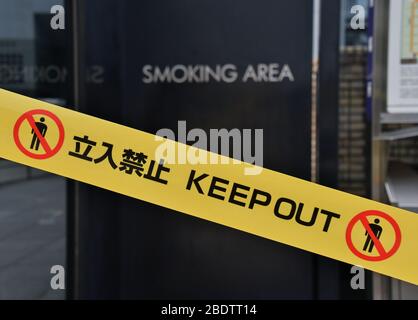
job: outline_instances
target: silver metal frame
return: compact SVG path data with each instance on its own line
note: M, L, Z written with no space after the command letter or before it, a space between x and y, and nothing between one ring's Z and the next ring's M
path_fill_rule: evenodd
M386 111L387 60L388 38L388 22L389 0L377 0L374 4L374 24L373 47L373 72L372 115L372 141L371 145L372 155L371 159L372 199L379 201L386 201L386 194L384 188L385 177L387 170L387 157L388 150L386 142L379 138L382 134L382 129L381 114ZM377 300L392 299L391 290L391 281L388 277L374 273L373 276L373 298Z

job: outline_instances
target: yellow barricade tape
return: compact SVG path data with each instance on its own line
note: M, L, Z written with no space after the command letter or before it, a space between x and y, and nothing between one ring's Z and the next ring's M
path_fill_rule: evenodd
M6 91L0 89L0 157L67 177L240 230L328 257L359 266L413 283L418 285L418 216L414 213L349 194L266 169L258 175L245 175L245 169L250 165L242 162L232 164L229 158L169 140L164 141L171 148L182 149L188 153L198 152L206 159L219 157L220 163L227 162L231 164L169 164L155 157L156 151L161 145L154 135Z

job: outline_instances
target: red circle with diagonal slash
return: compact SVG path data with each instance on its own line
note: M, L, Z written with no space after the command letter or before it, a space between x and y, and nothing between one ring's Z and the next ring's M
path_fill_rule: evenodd
M370 210L360 213L352 218L347 227L346 234L346 241L350 250L357 256L363 259L370 261L381 261L387 259L397 252L400 246L401 240L401 232L399 226L395 220L389 215L383 212L375 210ZM374 234L369 225L367 218L369 216L378 216L386 220L393 227L395 235L395 241L392 247L388 250L386 250L381 242ZM352 231L354 227L359 221L363 226L371 237L374 244L379 254L378 256L372 256L366 255L358 250L354 245L352 239Z
M64 127L60 119L56 115L49 111L40 109L36 109L27 112L20 116L16 122L13 133L15 142L20 151L26 155L31 158L38 159L46 159L51 157L55 155L61 148L63 144L64 140ZM43 115L52 119L58 128L59 136L57 144L53 147L50 146L47 140L41 134L35 124L34 115ZM25 148L20 140L19 135L19 131L21 126L24 121L28 121L30 126L39 139L41 145L45 152L44 154L37 154L32 152Z

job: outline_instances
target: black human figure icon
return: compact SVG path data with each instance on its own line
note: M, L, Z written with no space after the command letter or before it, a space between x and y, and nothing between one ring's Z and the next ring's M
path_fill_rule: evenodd
M45 118L41 116L40 121L36 122L35 123L36 126L39 132L42 136L43 137L45 137L48 127L44 122L45 122ZM35 149L37 152L38 148L39 150L40 140L34 129L32 129L31 133L33 136L31 143L30 149Z
M380 239L380 237L382 233L382 228L380 225L379 226L380 220L376 218L374 221L374 223L370 223L369 226L371 230L374 234L377 239ZM366 231L365 235L367 235L367 236L363 249L363 251L367 251L370 253L371 253L373 249L375 244L367 230Z

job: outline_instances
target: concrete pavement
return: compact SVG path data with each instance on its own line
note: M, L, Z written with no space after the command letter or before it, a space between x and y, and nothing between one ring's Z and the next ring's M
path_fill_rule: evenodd
M50 286L50 268L54 265L65 265L65 179L51 175L47 175L35 179L12 183L0 184L0 299L62 299L66 296L64 290L52 290Z

